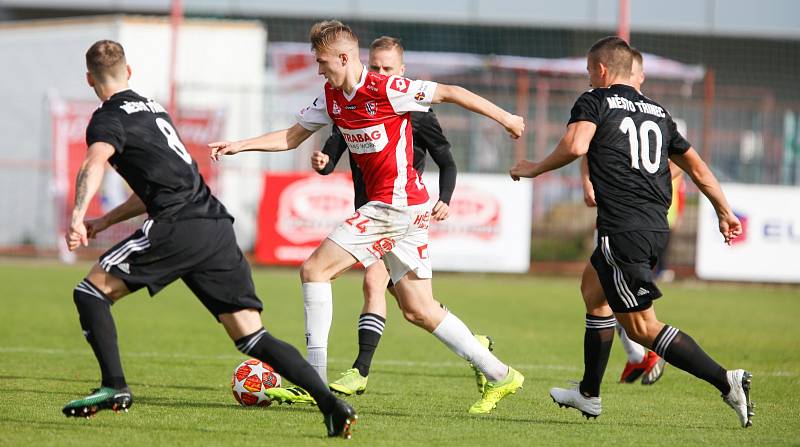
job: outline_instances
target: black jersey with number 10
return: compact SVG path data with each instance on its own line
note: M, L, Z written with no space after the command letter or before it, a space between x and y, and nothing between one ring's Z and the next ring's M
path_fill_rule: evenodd
M145 204L150 218L159 221L172 221L195 218L231 218L224 207L212 194L199 173L197 165L185 148L170 118L162 106L153 100L145 98L130 90L115 93L95 111L87 128L86 139L89 146L96 142L105 142L114 147L115 152L108 161Z
M589 147L588 156L590 179L594 188L598 211L597 224L598 232L603 235L636 230L669 231L666 215L671 201L671 179L668 158L670 154L684 154L691 146L677 130L675 123L665 108L626 85L615 84L609 87L590 90L579 97L572 109L569 123L580 121L588 121L596 124L597 128Z

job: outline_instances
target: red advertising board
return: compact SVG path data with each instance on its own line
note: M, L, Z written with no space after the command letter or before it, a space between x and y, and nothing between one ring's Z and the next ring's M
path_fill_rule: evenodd
M300 265L334 228L353 213L353 187L350 174L334 173L324 177L314 173L269 173L264 175L263 191L258 216L258 229L255 246L255 258L258 263L288 265Z

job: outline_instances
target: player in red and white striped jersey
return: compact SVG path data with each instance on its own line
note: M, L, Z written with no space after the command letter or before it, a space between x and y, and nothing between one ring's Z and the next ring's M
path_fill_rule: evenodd
M501 399L522 387L524 376L503 363L475 339L465 324L451 313L437 305L433 297L431 283L432 271L427 249L430 212L427 205L428 193L413 165L412 135L409 111L427 111L431 104L449 102L491 118L503 126L513 138L519 138L524 130L523 118L506 112L491 102L461 87L370 73L359 59L358 39L349 27L337 21L324 21L312 26L310 38L320 73L327 81L319 95L297 115L297 123L290 128L235 142L222 141L209 144L212 158L218 161L221 156L246 151L281 151L295 148L322 127L332 123L340 129L352 155L363 172L369 202L333 231L308 258L300 270L306 316L307 359L327 382L327 340L332 318L331 280L360 261L365 267L381 259L386 264L398 295L398 302L407 320L431 332L450 349L477 367L488 379L482 398L469 409L470 413L489 413Z

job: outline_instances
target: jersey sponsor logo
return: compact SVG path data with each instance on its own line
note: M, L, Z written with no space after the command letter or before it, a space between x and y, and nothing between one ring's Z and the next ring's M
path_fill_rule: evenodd
M371 91L378 92L379 90L377 86L375 81L370 81L370 82L367 86L366 84L366 89Z
M392 250L396 245L396 241L391 238L383 238L373 243L372 247L373 251L378 253L381 257Z
M341 113L341 109L336 100L333 100L332 107L332 113L336 115L338 115Z
M348 110L352 111L357 109L357 106L353 104L349 104L345 106L345 109Z
M367 113L371 116L375 116L377 112L378 106L376 101L367 101L365 104L365 108Z
M408 89L410 82L407 78L397 77L389 84L390 88L394 90L402 93L406 93Z
M424 91L420 91L415 94L414 99L419 102L422 101L424 101L426 97L426 95Z
M382 151L387 146L388 142L385 126L382 123L377 125L359 129L348 129L339 127L350 151L357 154L374 153Z
M146 102L142 101L126 101L119 107L123 110L128 114L131 114L143 111L154 113L167 113L163 106L151 99Z

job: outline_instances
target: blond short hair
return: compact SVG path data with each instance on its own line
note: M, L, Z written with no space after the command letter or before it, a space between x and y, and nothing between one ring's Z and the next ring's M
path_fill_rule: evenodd
M401 39L395 37L387 36L381 36L372 41L370 48L372 50L396 50L402 56L404 52L404 47L402 43Z
M87 69L98 81L102 81L115 77L120 74L127 64L124 49L118 42L110 40L101 40L94 43L87 51L85 56Z
M358 38L350 27L337 20L330 20L315 23L311 29L309 35L312 50L319 51L330 50L339 42L343 40L354 43L357 48L358 42Z
M589 50L588 55L590 62L597 63L601 63L605 65L611 75L616 76L629 77L632 70L632 65L633 55L630 47L626 41L616 36L610 36L598 40Z

